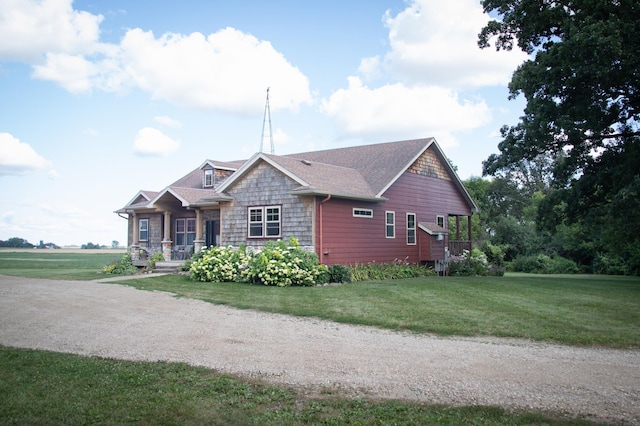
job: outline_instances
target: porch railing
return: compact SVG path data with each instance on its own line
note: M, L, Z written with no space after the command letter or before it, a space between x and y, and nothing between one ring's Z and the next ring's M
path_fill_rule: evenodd
M464 250L471 250L472 246L472 241L454 240L449 240L449 251L450 255L454 256L458 256L462 254Z

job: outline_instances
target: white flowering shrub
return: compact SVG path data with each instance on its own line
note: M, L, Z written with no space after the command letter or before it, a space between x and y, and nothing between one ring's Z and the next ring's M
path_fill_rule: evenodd
M246 268L249 260L247 253L243 246L240 250L236 250L230 247L212 247L202 250L196 260L192 261L189 270L190 276L193 280L207 282L235 282L240 280L241 276L240 272L242 268Z
M316 254L308 252L300 248L298 240L291 237L287 245L284 241L267 242L264 249L256 253L243 247L237 250L230 247L212 247L203 251L190 265L190 276L193 280L211 282L250 282L273 286L309 286L328 280L328 267L319 264Z
M480 250L474 247L471 251L467 250L463 251L462 255L458 256L451 256L449 264L449 274L453 276L456 275L465 276L484 275L488 275L489 271L489 264L486 255Z
M263 249L252 257L248 268L241 272L246 281L273 286L311 286L318 282L321 276L326 275L327 269L324 265L319 265L317 256L300 248L298 240L291 236L288 246L284 241L268 242Z

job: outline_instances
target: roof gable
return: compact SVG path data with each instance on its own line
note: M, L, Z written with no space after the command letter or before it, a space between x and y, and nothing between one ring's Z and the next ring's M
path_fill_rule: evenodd
M298 177L300 181L304 181L306 183L296 190L296 193L314 193L320 195L326 195L330 194L342 197L371 199L375 198L375 194L372 190L367 182L358 170L329 164L314 162L288 157L284 157L268 156L271 160L284 168L290 173Z
M375 195L380 197L384 192L435 140L430 138L376 144L301 153L286 155L291 157L339 166L357 170L365 180Z
M203 169L223 170L229 172L234 172L246 161L222 162L210 160L205 160L201 165L176 181L169 185L169 187L178 187L187 188L202 189L204 180Z
M240 180L259 163L263 161L270 165L300 185L301 186L293 191L297 194L324 195L330 194L339 197L372 200L378 200L367 182L357 170L325 163L313 162L285 156L279 156L262 153L257 153L249 160L233 175L218 188L219 192L224 192Z

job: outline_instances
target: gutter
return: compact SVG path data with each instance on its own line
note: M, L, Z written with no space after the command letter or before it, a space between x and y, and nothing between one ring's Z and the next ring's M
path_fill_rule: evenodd
M331 199L331 194L328 194L325 199L321 200L319 204L319 241L320 239L319 246L319 253L320 253L319 257L320 263L324 263L321 256L325 255L323 248L323 204L327 202Z

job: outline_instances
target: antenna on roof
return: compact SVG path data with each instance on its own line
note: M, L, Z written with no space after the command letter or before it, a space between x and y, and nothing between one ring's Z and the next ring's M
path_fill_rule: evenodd
M265 136L265 128L268 119L268 125L270 145L270 153L274 155L274 147L272 131L271 122L270 110L269 99L269 88L267 88L266 93L266 101L263 122L261 139L260 146L260 152L263 152L263 148Z

